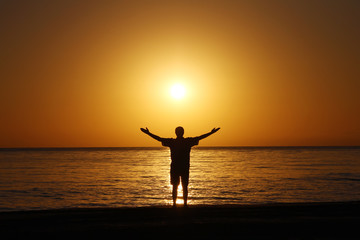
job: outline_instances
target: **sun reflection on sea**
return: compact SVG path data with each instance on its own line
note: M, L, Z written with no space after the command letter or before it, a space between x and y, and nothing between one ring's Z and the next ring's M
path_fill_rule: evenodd
M140 148L136 149L99 150L95 149L82 150L20 151L0 151L0 191L6 192L6 197L0 198L0 210L21 210L78 207L128 207L151 206L172 206L172 186L170 182L170 154L167 148ZM360 152L358 148L335 149L293 148L194 148L192 152L188 196L188 205L246 204L276 202L352 201L358 200L360 195L359 186ZM182 186L179 184L177 203L180 207L184 204Z

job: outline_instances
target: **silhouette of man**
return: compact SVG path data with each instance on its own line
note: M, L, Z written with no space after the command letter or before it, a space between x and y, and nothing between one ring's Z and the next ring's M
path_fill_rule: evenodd
M177 138L162 138L156 135L151 133L147 128L141 128L141 131L148 135L156 140L161 142L163 146L169 147L171 152L171 167L170 174L171 184L173 185L172 194L173 202L173 206L176 207L177 192L178 186L180 182L180 177L182 182L183 192L184 206L187 207L188 187L189 177L190 159L190 155L191 147L198 145L199 141L205 138L218 131L221 128L214 128L209 132L197 137L183 138L184 132L184 128L180 126L175 129L175 131Z

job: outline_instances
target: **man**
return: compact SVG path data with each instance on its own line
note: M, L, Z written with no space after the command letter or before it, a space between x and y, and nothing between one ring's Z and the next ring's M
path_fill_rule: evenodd
M187 207L188 185L189 177L190 159L190 155L191 147L198 145L199 140L203 139L218 131L221 128L213 128L210 132L197 137L190 138L183 138L184 132L183 127L178 126L175 131L177 138L162 138L156 135L151 133L147 128L141 128L141 131L148 135L156 140L161 142L163 146L170 147L171 155L171 167L170 174L171 184L173 185L172 194L173 202L173 206L176 207L177 192L178 186L180 182L180 177L182 182L183 192L184 206Z

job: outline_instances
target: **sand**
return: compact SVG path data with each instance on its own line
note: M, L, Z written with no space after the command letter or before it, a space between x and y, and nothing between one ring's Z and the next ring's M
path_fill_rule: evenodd
M117 238L121 239L139 237L153 237L165 239L217 239L221 238L230 239L360 239L360 202L348 202L344 203L312 203L252 205L190 206L186 208L179 207L175 209L168 206L158 207L126 208L111 208L67 209L34 211L8 212L0 213L0 228L2 239L11 239L35 237L58 239L81 237L83 239L89 238L96 239Z

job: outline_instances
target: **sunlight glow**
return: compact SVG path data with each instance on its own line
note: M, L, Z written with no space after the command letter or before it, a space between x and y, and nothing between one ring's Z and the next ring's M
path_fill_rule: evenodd
M184 86L181 84L178 83L173 85L172 86L170 90L170 93L173 98L179 100L183 98L184 98L185 94L186 94L186 90Z

